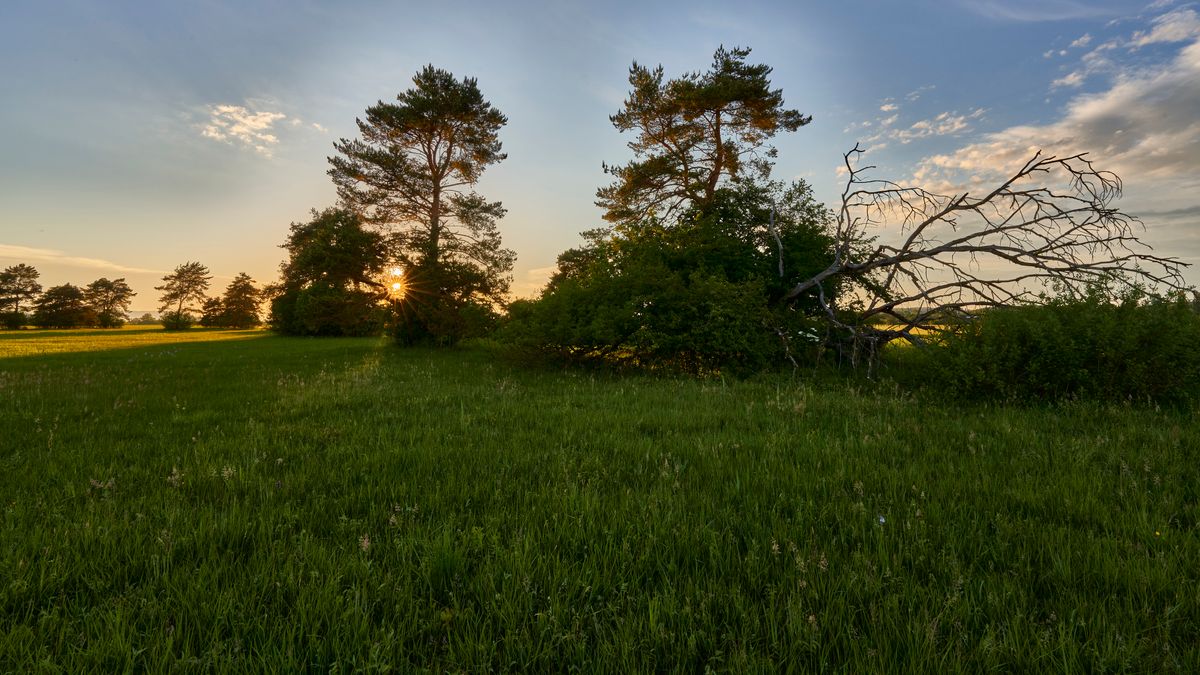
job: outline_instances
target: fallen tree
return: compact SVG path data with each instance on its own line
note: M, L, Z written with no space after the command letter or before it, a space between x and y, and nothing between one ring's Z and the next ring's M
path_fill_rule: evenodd
M986 308L1034 303L1049 286L1060 294L1081 297L1101 286L1116 295L1128 290L1161 293L1184 290L1179 259L1158 255L1139 238L1144 223L1112 206L1123 190L1119 176L1096 168L1084 153L1061 157L1037 153L1011 176L976 196L969 191L947 194L869 177L874 166L858 166L863 150L857 145L843 156L848 176L835 223L834 261L819 273L794 285L785 297L789 302L813 294L830 325L829 338L843 348L849 345L853 359L874 353L886 343L900 338L920 346L951 318L969 318ZM841 293L827 293L833 284L841 284Z

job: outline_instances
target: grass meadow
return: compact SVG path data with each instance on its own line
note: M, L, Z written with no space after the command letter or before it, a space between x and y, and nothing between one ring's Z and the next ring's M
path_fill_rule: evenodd
M878 383L790 374L738 381L537 370L512 365L486 346L439 351L396 348L379 339L283 339L262 332L139 330L0 333L0 672L242 671L925 672L1200 672L1200 431L1195 410L1078 403L1036 407L956 403Z

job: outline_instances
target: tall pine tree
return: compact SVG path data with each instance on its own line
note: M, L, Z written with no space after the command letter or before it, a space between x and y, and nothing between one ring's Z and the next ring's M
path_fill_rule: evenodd
M368 221L389 231L393 256L404 266L406 293L403 319L397 328L400 341L451 343L470 332L471 317L505 302L516 254L502 247L497 221L506 213L500 202L491 202L473 190L485 168L504 159L497 132L508 120L483 97L474 78L455 79L449 72L428 65L413 78L414 87L398 95L396 104L380 102L366 110L366 118L357 120L361 138L334 143L339 155L329 158L331 177L344 204Z

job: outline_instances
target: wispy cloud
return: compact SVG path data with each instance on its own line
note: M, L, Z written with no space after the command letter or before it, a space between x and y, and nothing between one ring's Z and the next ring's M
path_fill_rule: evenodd
M0 244L0 260L9 260L27 263L47 263L87 269L134 274L139 273L162 274L163 270L148 269L128 266L102 259L70 255L60 250L29 247L16 245Z
M1151 45L1185 42L1200 37L1200 16L1191 8L1181 8L1153 18L1147 28L1136 31L1129 37L1115 37L1104 41L1082 55L1077 66L1070 72L1053 80L1050 87L1052 92L1059 89L1081 87L1090 78L1097 75L1108 75L1118 77L1127 77L1134 71L1127 62L1142 48ZM1084 47L1092 41L1081 38L1072 43L1073 48L1077 43ZM1066 50L1060 50L1059 55L1066 55Z
M1153 44L1183 42L1200 36L1200 18L1195 11L1189 8L1185 8L1170 12L1154 19L1152 28L1147 31L1142 31L1134 34L1131 40L1132 47L1141 47Z
M210 118L201 130L203 136L214 140L251 148L263 157L271 157L274 146L280 141L274 130L276 123L288 118L284 113L268 111L252 111L243 106L225 104L209 106Z
M1078 87L1082 85L1086 77L1085 71L1073 71L1069 74L1054 80L1051 85L1052 90L1065 87Z
M930 91L936 89L936 85L931 84L922 86L906 94L905 99L910 102L914 102L921 98L921 96Z
M1106 7L1099 3L1091 2L1087 3L1074 0L959 0L959 4L971 11L994 20L1021 22L1041 22L1113 16L1116 12L1115 8Z
M962 134L970 129L973 121L982 118L987 111L981 108L962 114L955 111L946 111L929 118L916 121L906 125L897 125L900 118L897 105L887 103L879 109L884 112L892 112L889 116L851 125L843 131L847 133L858 131L874 130L861 140L876 150L884 149L891 141L905 145L921 139Z
M1087 46L1092 40L1092 35L1085 33L1084 35L1071 42L1069 46L1072 48L1082 48Z
M921 164L926 170L939 169L979 173L1007 173L1036 149L1057 153L1091 152L1106 165L1130 176L1153 177L1172 176L1200 180L1200 119L1195 114L1200 108L1200 44L1199 40L1183 49L1175 59L1155 70L1119 75L1107 90L1092 94L1079 94L1068 105L1062 118L1049 124L1016 126L986 135L978 142L966 146L953 153L928 158Z
M1200 109L1200 34L1193 34L1192 40L1167 61L1150 67L1143 63L1123 67L1113 64L1107 87L1097 92L1076 94L1065 107L1060 118L1047 124L1014 126L984 135L952 152L928 157L919 162L913 179L935 190L968 189L1012 173L1037 151L1058 155L1088 152L1098 167L1115 172L1125 179L1130 208L1136 212L1139 205L1173 216L1163 220L1163 227L1175 228L1162 236L1192 243L1179 250L1200 253L1200 233L1192 216L1200 211L1200 119L1195 112ZM1160 30L1160 39L1180 34L1162 27L1186 25L1186 21L1177 15L1169 21L1161 17L1124 44L1129 45Z

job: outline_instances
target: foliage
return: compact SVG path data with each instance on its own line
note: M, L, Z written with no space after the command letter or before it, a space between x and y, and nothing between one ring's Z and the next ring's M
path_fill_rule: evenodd
M12 345L22 357L0 358L4 545L0 547L0 663L13 672L336 671L445 672L963 672L1195 672L1200 659L1200 543L1195 486L1200 485L1200 424L1193 410L1079 402L1031 407L907 396L901 391L789 376L719 381L512 368L478 348L390 350L377 339L297 340L227 331L127 330L69 336L90 341L87 353L39 355L60 337L44 332L0 334L0 357Z
M402 345L450 346L465 338L480 337L490 332L499 319L495 304L488 297L487 289L495 287L484 271L475 266L449 262L436 269L416 269L408 271L404 278L404 291L395 301L397 317L393 330L395 339Z
M377 280L387 261L387 251L383 235L365 228L361 217L348 210L331 208L312 212L312 221L292 224L288 239L283 245L290 257L281 265L281 280L272 300L270 324L273 329L286 335L365 335L378 332L384 323L380 303L384 296L382 284Z
M239 273L227 287L223 295L218 298L209 298L203 303L200 325L207 327L234 328L242 329L253 328L261 322L259 315L259 303L262 293L254 284L253 280L247 273Z
M24 303L33 301L41 291L42 287L37 281L40 275L36 269L26 264L17 264L6 268L0 272L0 312L11 318L6 318L6 326L12 329L14 322L19 329L20 323L17 319L17 315L23 315L23 307Z
M176 267L172 273L163 277L164 286L155 286L155 290L162 291L160 313L163 313L164 327L171 331L184 322L184 315L188 316L187 328L195 318L187 314L198 310L194 303L202 303L207 299L205 294L212 278L207 267L197 262L187 262ZM167 319L167 314L171 314L171 320Z
M221 298L208 298L203 302L201 310L201 315L199 319L199 324L204 327L222 327L224 322L224 306Z
M610 119L618 130L638 133L629 145L636 157L625 166L604 168L617 180L596 193L611 228L585 233L586 246L564 252L558 259L558 270L538 301L512 306L505 336L530 352L543 351L572 360L602 360L697 372L724 370L747 372L786 363L804 345L815 304L811 297L784 298L791 286L824 268L832 256L827 231L831 215L812 199L810 187L800 181L789 186L768 180L775 150L764 144L780 131L795 131L811 119L783 106L782 91L770 89L769 66L748 64L749 48L717 49L711 70L665 81L662 67L650 70L635 63L630 71L631 91L623 109Z
M34 303L33 323L41 328L72 328L84 326L95 326L100 322L96 313L87 303L84 291L69 283L47 289Z
M811 121L811 117L783 108L782 90L770 88L770 66L746 64L750 48L717 49L710 69L665 81L662 66L651 70L634 62L628 79L631 89L623 109L609 119L620 132L635 131L638 136L628 144L636 158L624 166L605 166L605 171L616 178L614 183L597 191L597 205L605 209L605 218L613 224L636 223L649 219L670 221L683 209L701 207L711 202L722 182L740 177L752 181L767 181L776 150L763 144L780 131L794 131Z
M125 321L132 299L136 294L123 278L112 280L101 277L84 288L85 301L92 310L96 313L100 327L107 328L120 327Z
M128 324L135 325L156 325L160 323L159 319L155 318L151 313L143 313L143 315L137 318L130 320Z
M238 274L227 287L222 298L223 316L222 326L244 329L254 327L260 324L259 306L261 292L254 284L254 280L247 274L243 272Z
M782 301L791 284L824 267L829 259L828 214L813 198L805 183L763 185L740 179L718 190L704 209L693 208L675 225L652 221L585 233L587 245L561 254L557 271L538 301L513 304L504 337L531 352L540 350L568 360L609 360L655 368L667 367L696 373L722 369L744 372L778 366L803 349L810 324L811 300Z
M1129 294L1119 303L1110 302L1106 293L1097 291L1084 298L1059 297L1044 304L994 309L959 327L943 346L932 348L923 360L936 386L965 395L1011 399L1048 399L1073 398L1168 401L1200 395L1200 316L1191 311L1185 299L1164 300Z
M10 311L6 311L0 314L0 326L9 330L18 330L24 327L29 318L24 312Z
M380 334L385 324L385 311L379 302L379 294L373 291L351 288L340 288L321 281L302 288L286 290L273 301L272 328L286 335L333 336L363 336Z
M470 321L454 314L474 312L473 306L498 306L506 300L515 253L502 247L497 223L505 212L500 202L490 202L471 190L486 167L505 159L497 133L508 120L483 97L474 78L455 79L451 73L428 65L413 78L414 87L398 95L394 104L380 102L366 110L366 119L357 121L362 138L334 143L340 156L330 157L330 174L344 203L371 223L391 228L390 244L393 257L403 265L412 306L406 308L396 334L402 342L454 343L463 336L457 329Z
M169 311L161 314L160 321L164 329L170 331L177 331L186 330L192 327L196 322L196 317L185 311Z

